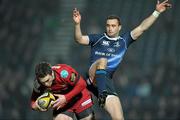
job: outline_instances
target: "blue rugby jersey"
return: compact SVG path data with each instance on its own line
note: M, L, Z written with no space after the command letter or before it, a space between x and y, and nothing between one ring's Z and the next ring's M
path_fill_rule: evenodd
M108 60L107 69L106 69L108 73L110 73L111 77L112 75L117 68L120 63L121 62L126 51L129 45L134 41L131 36L130 33L131 32L128 32L124 34L123 35L116 38L111 38L106 35L106 33L100 34L92 34L88 35L89 39L89 44L91 47L90 64L92 65L97 59L102 58L107 58Z

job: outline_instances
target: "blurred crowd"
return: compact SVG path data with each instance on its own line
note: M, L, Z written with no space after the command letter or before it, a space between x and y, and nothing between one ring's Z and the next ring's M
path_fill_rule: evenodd
M131 72L130 73L129 75L127 71L122 74L123 70L122 71L118 71L120 75L117 75L115 79L118 90L119 88L120 97L122 98L122 102L124 106L124 110L125 114L128 119L137 119L150 120L154 119L167 120L165 119L175 120L179 119L180 115L180 107L179 109L180 101L180 89L179 85L180 83L179 79L180 75L178 74L180 71L180 66L177 66L173 63L169 61L170 62L160 63L159 65L153 66L153 70L146 75L143 72L138 66L132 66L135 67L134 69L130 68L127 69ZM127 67L123 68L121 69L126 69Z
M0 4L0 15L1 19L0 26L0 54L1 58L0 63L0 77L1 75L0 86L1 93L0 100L0 119L5 119L3 120L10 119L21 119L25 118L25 114L21 114L29 107L27 99L30 96L27 94L26 79L29 74L31 67L32 62L35 58L38 47L42 39L43 26L42 19L41 11L37 11L35 6L33 9L34 2L30 3L23 1L18 1L2 0Z

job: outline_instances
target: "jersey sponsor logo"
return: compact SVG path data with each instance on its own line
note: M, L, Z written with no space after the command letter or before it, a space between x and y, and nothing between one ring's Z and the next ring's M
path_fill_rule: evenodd
M95 54L96 55L100 56L113 57L117 56L117 55L112 53L108 53L100 52L96 51Z
M67 78L69 74L67 70L63 70L60 72L60 76L63 78Z
M97 51L96 50L95 55L99 55L103 56L107 55L103 52L99 52Z
M107 48L108 52L112 52L110 53L115 52L115 49L113 48Z
M105 46L109 46L110 41L102 41L102 45Z

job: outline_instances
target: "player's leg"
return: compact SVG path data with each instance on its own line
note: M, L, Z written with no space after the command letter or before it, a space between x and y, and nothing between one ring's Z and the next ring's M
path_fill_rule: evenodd
M122 120L124 119L123 114L123 112L120 100L117 93L116 92L114 85L113 79L111 79L110 77L106 80L107 94L107 95L104 108L105 108L105 110L109 113L113 120Z
M105 108L105 109L110 115L112 119L113 120L124 120L122 107L121 104L120 100L117 96L113 95L108 95L106 99Z
M89 70L89 76L92 81L93 79L93 83L97 83L96 84L98 91L99 94L98 97L99 104L102 108L103 107L105 102L106 96L107 95L103 93L106 92L107 88L106 90L106 80L108 77L108 75L106 71L107 63L107 59L105 58L101 58L97 60L91 65L91 66Z
M88 74L86 76L87 89L91 92L97 97L98 97L98 91L96 86L95 85L95 80L94 79L97 66L97 64L98 63L94 62L89 69Z
M97 66L95 74L95 78L97 86L98 86L98 90L99 94L100 94L104 93L102 92L106 90L106 86L105 82L106 84L107 73L106 69L107 65L107 59L105 58L101 58L97 60Z
M53 120L73 120L74 113L66 111L67 112L57 114L57 115L53 117Z
M107 66L107 59L105 58L101 58L97 60L91 65L91 67L89 69L89 76L93 83L95 82L96 71L99 70L105 70Z

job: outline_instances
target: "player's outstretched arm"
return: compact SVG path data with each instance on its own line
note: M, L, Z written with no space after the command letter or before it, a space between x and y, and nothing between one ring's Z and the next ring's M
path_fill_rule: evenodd
M156 20L159 16L159 15L165 11L169 8L171 8L172 5L169 3L168 4L168 0L166 0L160 3L160 1L158 0L157 2L155 11L147 18L141 22L141 24L134 29L132 30L131 34L133 39L135 40L140 36L141 36L143 32L149 28Z
M80 24L81 20L81 15L78 9L76 7L73 11L73 19L75 26L74 36L77 43L78 41L79 44L88 45L89 43L89 39L87 35L83 36L85 35L82 35Z

